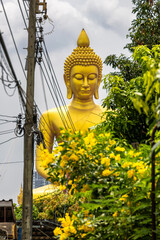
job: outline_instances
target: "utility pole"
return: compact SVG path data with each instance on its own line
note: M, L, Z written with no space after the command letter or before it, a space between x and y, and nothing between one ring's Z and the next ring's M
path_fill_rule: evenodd
M30 0L29 13L29 17L28 40L28 45L27 68L27 80L26 103L25 124L24 129L25 127L24 144L24 165L23 188L23 206L22 229L22 240L31 240L32 238L32 182L33 171L34 155L34 137L33 128L32 128L34 124L33 122L34 104L34 82L35 60L35 52L36 30L36 0Z

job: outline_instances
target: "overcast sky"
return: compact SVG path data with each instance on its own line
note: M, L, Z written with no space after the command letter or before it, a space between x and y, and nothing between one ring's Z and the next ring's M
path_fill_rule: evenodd
M125 51L123 48L129 40L126 39L126 35L130 26L133 16L131 12L133 6L131 0L47 0L48 12L49 19L45 21L44 26L45 39L47 47L59 84L66 100L66 91L63 79L63 66L65 59L72 51L76 46L77 39L83 27L86 31L90 40L90 45L94 50L102 59L104 61L106 57L111 54L116 54L118 55L122 53L129 55L126 49ZM12 134L1 135L2 131L15 128L16 127L15 123L9 124L2 124L0 120L0 199L12 199L17 203L17 195L19 194L21 185L23 182L23 138L17 138L1 145L1 143L15 136L13 132ZM24 67L27 54L26 48L27 46L27 34L20 11L17 0L3 0L3 1L20 56L22 61ZM3 36L15 70L16 74L24 89L26 88L26 82L18 59L1 4L0 5L0 31L3 32ZM0 96L1 100L0 109L0 114L16 117L21 111L19 99L16 91L13 97L9 97L6 93L1 82L0 83ZM39 72L39 68L36 66L35 89L35 98L38 105L42 112L46 110L42 90ZM101 88L100 91L100 98L96 103L100 104L107 93ZM49 95L48 97L48 108L55 107ZM104 75L108 73L111 69L104 65L103 70ZM52 26L51 21L53 21L54 27L54 31L52 31ZM19 0L23 7L22 0Z

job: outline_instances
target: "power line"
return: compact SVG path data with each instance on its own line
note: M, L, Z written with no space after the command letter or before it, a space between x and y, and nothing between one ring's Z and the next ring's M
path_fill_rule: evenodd
M12 116L1 114L0 113L0 117L15 118L18 118L16 116Z
M14 137L12 138L11 138L3 142L0 142L0 145L2 145L12 140L17 138L18 137Z
M10 130L1 131L0 134L1 135L9 134L14 132L14 129L10 129Z
M13 118L17 118L17 116L12 116L0 114L0 118L1 117Z
M57 79L55 72L53 68L53 66L50 59L45 43L45 41L43 41L44 49L45 49L44 54L45 58L49 68L51 75L54 85L54 87L57 91L58 94L60 98L60 100L62 104L63 107L64 105L64 110L66 113L66 115L70 123L72 128L75 131L76 130L73 122L69 112L67 108L66 103L65 101L62 93L58 82ZM46 52L46 56L45 54Z
M4 119L0 119L0 121L7 122L5 123L10 123L17 122L15 120L13 121Z
M2 7L4 12L7 23L10 31L10 33L12 37L13 42L18 56L18 60L19 59L22 70L25 77L26 79L26 73L25 73L23 65L20 57L16 43L13 35L11 27L9 22L5 8L3 2L3 0L1 0Z
M23 163L23 161L16 161L14 162L8 162L0 163L0 165L12 164Z
M25 19L22 9L21 5L19 0L17 0L18 2L19 7L21 12L22 17L26 28L27 30L27 25ZM24 0L22 0L22 1L23 1Z
M47 68L44 62L43 60L43 62L45 69L45 71L43 70L43 66L41 65L40 69L41 76L41 80L43 76L44 77L46 81L47 79L44 72L47 72L47 76L49 80L49 83L47 80L47 85L53 100L55 104L61 118L64 126L66 128L70 127L69 126L65 116L64 115L63 111L65 111L70 123L72 128L75 130L75 129L74 125L67 108L57 80L56 77L53 67L50 60L44 40L43 38L43 42L45 51L44 56L51 75L51 79L50 78ZM26 26L26 22L20 5L19 3L20 8L20 9L25 26ZM28 17L28 15L26 7L24 1L23 2L27 17ZM40 22L41 17L39 20L39 24L37 21L37 26L40 30L41 27L39 25L42 20ZM45 93L44 91L44 96L46 105L47 108L47 101ZM51 90L50 91L50 87L51 85L53 91L54 93L55 97L54 99L53 94ZM37 30L37 35L38 39L40 39L39 34ZM44 85L42 82L43 92L44 90ZM62 104L61 105L59 101L61 101ZM63 109L62 111L62 107L63 105ZM59 95L60 99L58 97ZM19 0L17 1L19 2ZM52 73L53 71L53 75ZM53 83L51 82L53 81ZM50 81L50 85L49 84ZM52 84L54 83L54 85ZM41 33L42 35L42 32ZM39 64L40 66L40 63ZM52 79L52 81L51 80Z
M5 45L5 43L3 39L1 32L0 35L0 41L3 48L3 50L5 54L7 60L13 76L14 78L15 83L18 89L18 92L20 96L23 107L25 110L25 101L23 97L23 90L19 83L19 81L18 81L14 70L9 56L7 49ZM2 80L3 84L4 85L5 85L3 81ZM3 72L2 73L3 75ZM3 79L3 76L2 77Z

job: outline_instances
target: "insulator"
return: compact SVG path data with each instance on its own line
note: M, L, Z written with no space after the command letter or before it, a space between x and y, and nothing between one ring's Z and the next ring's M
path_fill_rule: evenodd
M43 15L44 20L46 20L48 17L48 15L46 14Z
M38 62L41 63L42 59L42 57L38 57Z
M39 52L42 53L43 52L43 48L41 47L39 47Z
M43 26L39 27L39 30L42 34L43 30L43 27L41 27Z
M42 23L42 18L40 16L39 21L39 23Z
M43 37L41 37L43 36L39 37L39 42L43 42Z

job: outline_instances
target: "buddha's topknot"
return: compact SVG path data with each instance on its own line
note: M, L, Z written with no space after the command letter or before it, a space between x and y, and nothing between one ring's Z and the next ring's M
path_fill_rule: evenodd
M98 67L99 76L98 81L101 81L102 75L102 62L101 58L97 55L95 53L89 46L89 39L84 29L83 29L79 36L78 40L77 41L77 48L73 50L72 54L66 58L64 65L64 72L68 80L70 79L70 76L71 68L76 65L80 65L85 66L94 65Z

